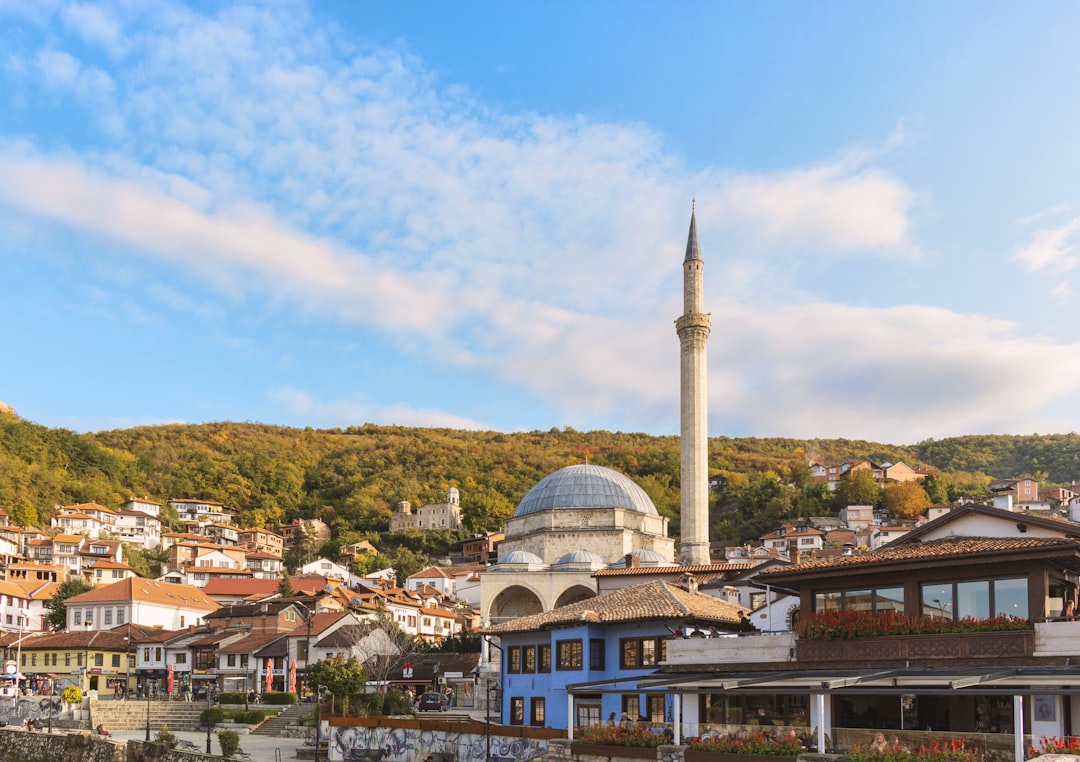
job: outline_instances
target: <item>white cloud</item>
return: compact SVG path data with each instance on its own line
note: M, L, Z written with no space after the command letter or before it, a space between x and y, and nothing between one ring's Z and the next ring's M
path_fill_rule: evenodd
M267 395L270 399L283 406L289 413L321 426L338 427L376 421L389 425L449 428L453 429L486 430L492 428L473 420L440 410L416 408L408 404L380 405L360 399L320 401L310 394L293 388L280 388L269 391Z
M1080 216L1060 227L1036 231L1028 245L1017 252L1014 258L1029 272L1048 270L1053 274L1060 274L1074 269L1080 262L1076 249L1078 234L1080 230Z
M60 16L65 26L73 30L84 40L100 45L111 54L119 56L122 52L123 35L118 20L105 6L74 2L64 5L61 9Z

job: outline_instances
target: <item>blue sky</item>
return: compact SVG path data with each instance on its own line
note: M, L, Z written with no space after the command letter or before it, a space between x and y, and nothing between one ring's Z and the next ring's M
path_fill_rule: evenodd
M0 398L28 420L85 432L158 423L229 420L320 427L375 423L516 431L560 427L675 433L678 425L678 346L673 323L681 311L681 262L694 198L714 329L709 342L709 426L712 435L863 438L900 444L969 433L1048 433L1080 430L1080 368L1075 293L1080 236L1080 45L1080 5L1068 2L774 2L256 3L0 2L0 269L5 340Z

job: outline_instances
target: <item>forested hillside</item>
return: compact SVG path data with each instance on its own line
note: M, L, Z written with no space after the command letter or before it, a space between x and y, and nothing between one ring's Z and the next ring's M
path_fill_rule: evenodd
M678 533L678 438L567 429L518 433L482 432L366 425L340 430L293 429L258 424L220 423L142 427L83 435L33 424L12 414L0 413L0 504L21 524L47 523L56 505L92 501L114 507L131 495L163 500L182 497L216 500L239 511L242 525L276 524L298 516L323 518L339 536L384 530L396 502L407 499L416 505L443 500L447 487L458 486L469 529L498 528L532 484L565 464L589 462L613 467L636 479ZM863 441L713 438L710 442L710 472L725 477L728 489L715 500L712 535L739 541L753 537L758 524L835 509L830 498L806 486L807 461L858 457L928 466L949 472L936 482L934 499L944 499L951 492L984 490L990 477L1038 476L1044 484L1064 484L1080 476L1080 435L963 437L903 447Z

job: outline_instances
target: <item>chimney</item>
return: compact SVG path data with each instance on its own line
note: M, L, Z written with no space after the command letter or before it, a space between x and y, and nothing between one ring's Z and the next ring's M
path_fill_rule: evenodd
M640 557L636 555L632 554L628 554L625 558L625 568L636 568L640 567Z
M695 576L689 572L683 575L682 581L684 589L691 594L698 594L698 582Z

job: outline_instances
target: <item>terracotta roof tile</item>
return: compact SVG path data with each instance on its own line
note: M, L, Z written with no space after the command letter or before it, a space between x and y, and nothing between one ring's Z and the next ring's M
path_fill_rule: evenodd
M550 629L577 624L581 622L614 623L655 620L690 619L707 622L737 623L741 607L702 593L694 594L661 581L654 581L632 586L542 613L523 617L489 627L484 631L492 634L511 633Z
M213 611L219 608L219 604L208 597L198 589L187 585L159 582L136 577L132 577L118 582L100 587L69 599L69 603L90 603L124 601L143 601L160 605L173 606L205 611Z
M808 571L855 568L896 563L951 558L959 556L988 555L1027 550L1059 548L1080 551L1080 541L1069 538L1035 537L954 537L883 548L875 551L855 555L813 560L794 565L762 571L756 578L762 582L799 575Z

